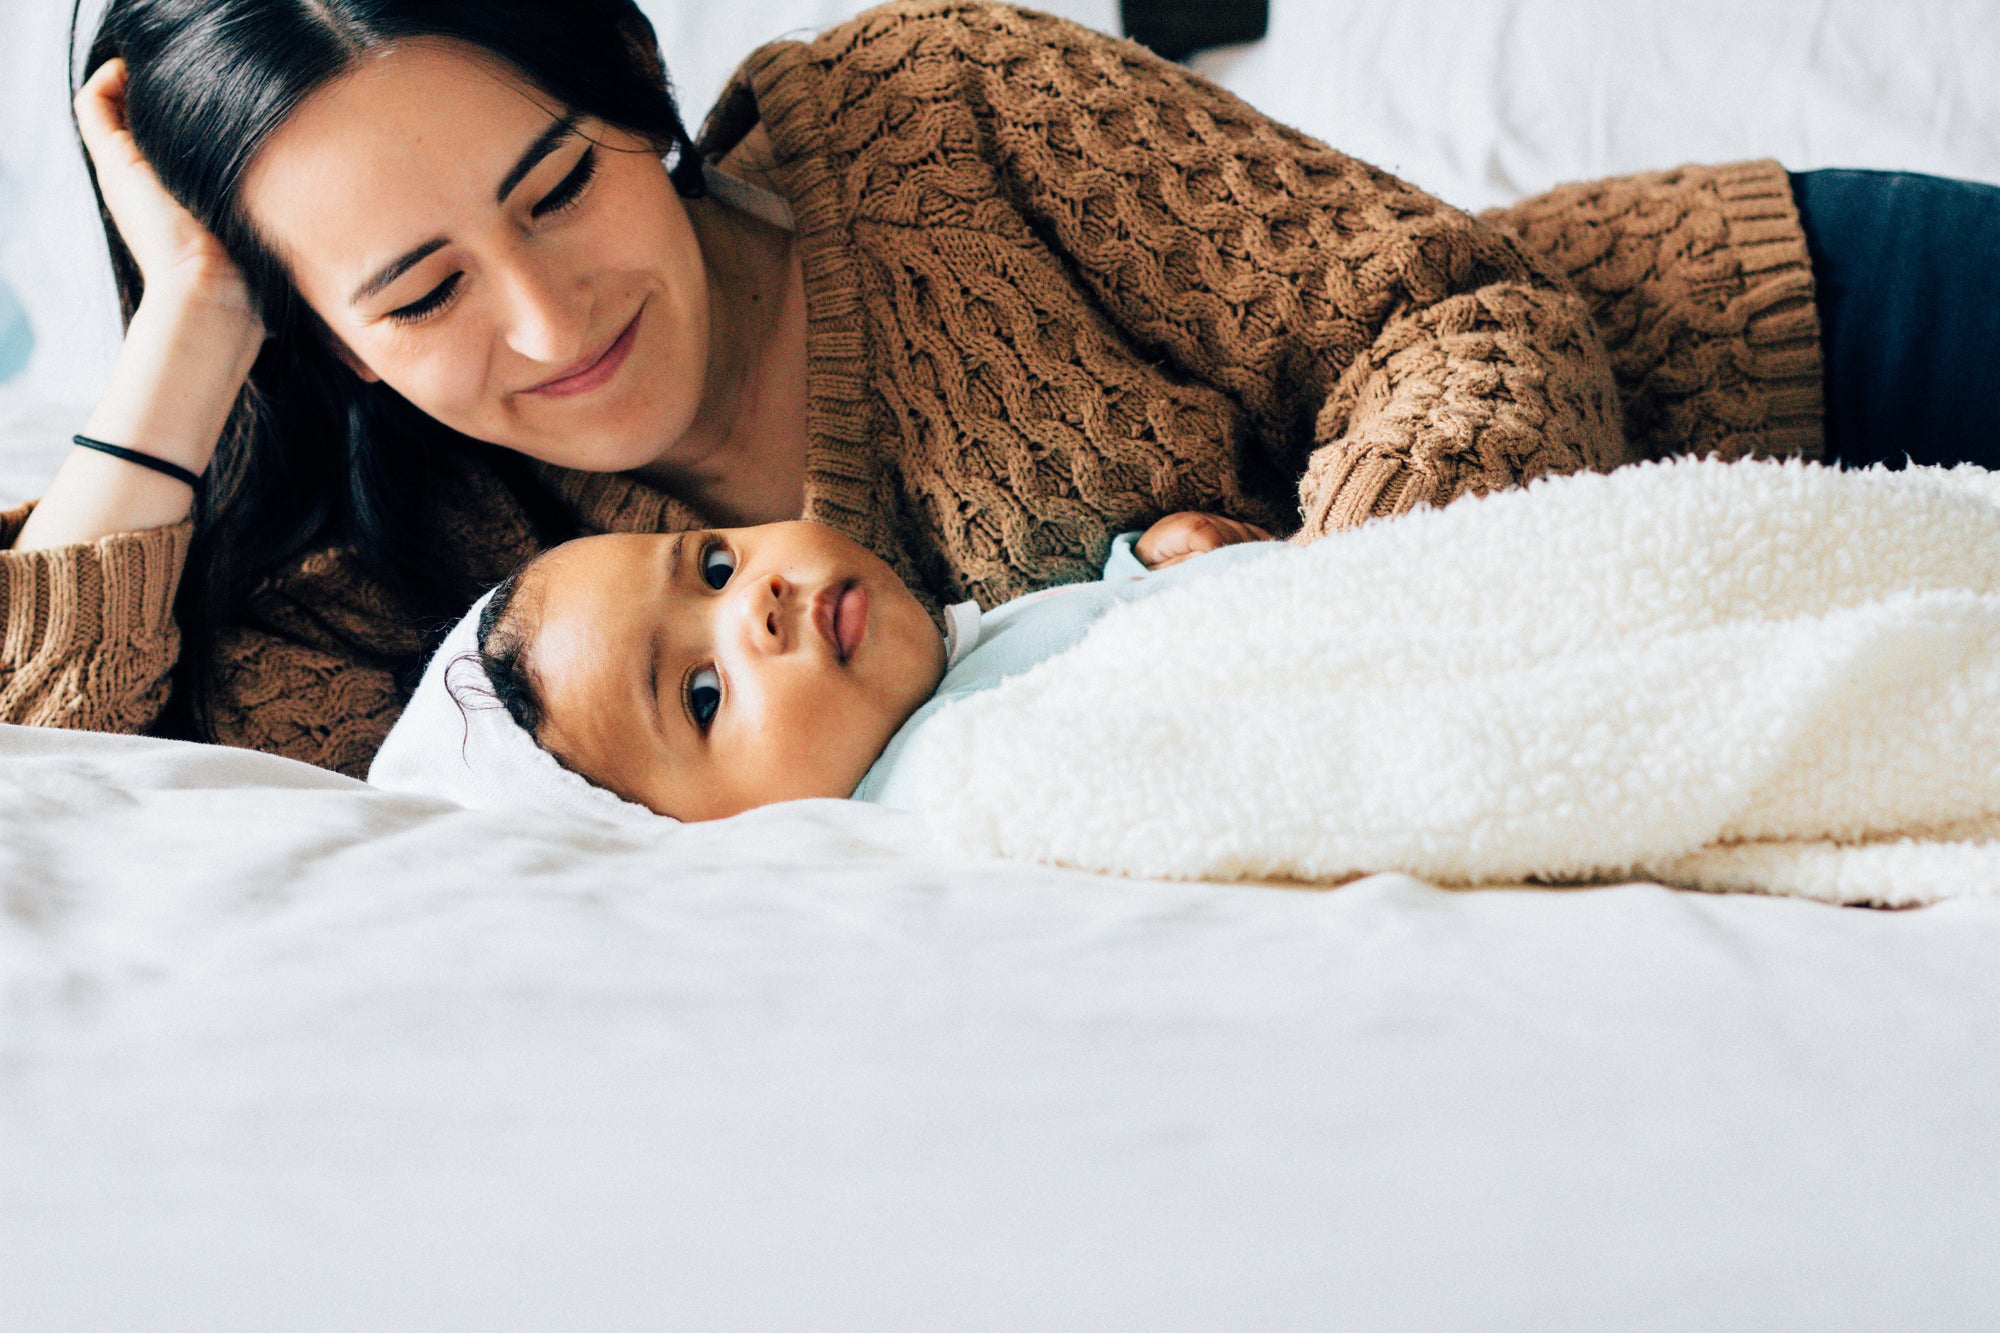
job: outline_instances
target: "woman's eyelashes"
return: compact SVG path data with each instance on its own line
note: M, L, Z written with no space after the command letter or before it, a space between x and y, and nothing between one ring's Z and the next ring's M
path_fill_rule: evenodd
M405 325L419 323L440 311L447 305L455 294L463 279L463 273L455 273L417 301L391 311L388 316L391 321Z
M575 167L552 191L532 207L531 216L540 219L561 212L575 205L594 178L598 165L597 150L594 146L585 151Z
M719 674L713 666L705 666L690 674L684 687L685 705L698 730L706 733L720 707L722 692Z
M585 151L578 163L558 185L531 208L531 216L538 220L566 211L577 204L594 178L598 165L597 149L593 146ZM416 301L389 312L388 318L399 325L414 325L439 313L451 302L465 278L462 272L453 274Z

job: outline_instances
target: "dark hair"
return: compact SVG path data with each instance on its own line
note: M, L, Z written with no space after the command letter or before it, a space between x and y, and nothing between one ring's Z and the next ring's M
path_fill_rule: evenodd
M651 26L632 0L110 0L80 73L83 80L114 57L128 62L127 117L136 144L172 195L217 238L238 265L270 336L216 450L176 611L185 640L174 693L191 731L209 734L216 639L225 623L244 617L258 584L317 545L345 544L427 638L442 632L501 570L464 568L467 559L434 539L442 479L479 459L520 502L544 543L570 535L571 519L535 480L525 457L465 437L427 416L384 385L366 383L339 360L324 329L239 207L240 184L261 146L301 103L375 49L420 37L460 41L500 59L557 103L679 151L671 173L677 190L691 197L702 193L702 164L677 109ZM106 211L98 197L124 318L129 321L143 293L139 270ZM421 665L420 652L380 660L408 689ZM79 0L70 27L74 51Z
M493 700L505 709L514 722L540 743L539 732L543 714L537 683L526 655L530 636L518 617L510 617L526 566L499 584L481 613L476 628L477 660L485 674Z

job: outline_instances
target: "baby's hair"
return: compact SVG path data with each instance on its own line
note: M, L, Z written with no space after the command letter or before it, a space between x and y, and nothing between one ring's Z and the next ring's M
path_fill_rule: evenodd
M445 667L444 686L467 723L466 740L470 743L472 710L504 708L513 723L526 732L536 747L554 759L556 764L591 784L624 796L576 767L541 735L545 712L539 682L530 657L534 632L538 625L540 598L530 576L546 551L494 587L474 625L474 650L460 653ZM476 668L485 678L480 682L453 683L452 670L463 665L469 675Z
M476 628L476 643L479 661L495 699L524 731L538 740L543 711L527 651L530 640L517 619L509 619L527 567L522 568L498 585L482 612Z
M474 651L461 653L446 666L444 680L446 692L469 722L469 709L505 708L511 719L541 745L539 730L543 715L537 684L526 654L530 640L515 604L533 560L494 587L476 625ZM453 676L461 666L481 672L485 680L476 682Z
M575 771L564 756L546 744L540 732L544 716L539 684L529 658L533 614L520 600L524 591L529 591L528 577L541 557L537 557L495 586L475 626L475 651L461 653L446 666L445 688L468 722L467 737L469 741L469 709L503 707L513 722L561 766ZM451 671L461 665L478 668L485 676L483 686L452 683Z

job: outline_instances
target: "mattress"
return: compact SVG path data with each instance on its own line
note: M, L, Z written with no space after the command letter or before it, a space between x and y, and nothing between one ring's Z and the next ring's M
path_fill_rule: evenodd
M1634 886L1453 892L1386 875L1328 891L1132 881L942 855L910 815L828 801L776 807L717 825L632 830L454 810L269 757L144 739L0 728L0 1329L1304 1328L1938 1329L2000 1325L2000 918L1990 900L1891 914ZM1252 101L1469 207L1574 177L1685 160L1775 154L1795 165L1905 165L2000 181L1999 51L1981 5L1275 2L1267 41L1194 59ZM0 10L0 166L18 185L0 268L35 329L34 359L0 390L0 482L32 495L108 367L116 332L49 62L61 25L39 5ZM754 41L852 9L791 3L653 8L683 91L698 106Z
M452 811L271 758L165 742L0 730L0 970L0 1289L18 1329L1300 1328L1971 1328L1999 1314L2000 915L1989 902L1890 914L1630 887L1452 893L1388 876L1327 892L1123 881L934 855L910 815L831 801L775 807L727 824L635 830Z

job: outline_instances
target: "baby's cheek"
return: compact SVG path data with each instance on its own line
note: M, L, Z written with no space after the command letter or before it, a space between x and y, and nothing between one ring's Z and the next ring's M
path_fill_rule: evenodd
M753 753L744 755L741 773L744 785L755 792L757 803L815 797L845 797L873 759L855 767L871 726L865 713L857 717L856 700L844 691L815 688L808 691L791 691L767 699L756 724Z

